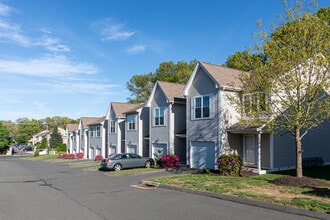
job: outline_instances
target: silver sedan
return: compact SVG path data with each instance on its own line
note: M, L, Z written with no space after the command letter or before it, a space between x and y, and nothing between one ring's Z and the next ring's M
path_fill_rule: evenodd
M154 165L154 161L152 158L146 157L142 157L139 155L131 153L121 153L119 154L115 154L111 156L108 158L102 159L101 166L102 169L108 169L112 170L119 171L122 169L131 168L144 167L148 168Z

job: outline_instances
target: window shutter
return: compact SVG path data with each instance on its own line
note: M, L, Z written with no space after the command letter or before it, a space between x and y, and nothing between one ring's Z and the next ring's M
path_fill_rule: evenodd
M191 104L190 103L191 107L190 105L191 120L195 119L195 105L194 98L191 98L190 100Z
M210 103L210 118L213 118L215 116L216 112L215 113L216 109L216 105L217 103L215 101L215 95L213 94L209 94L209 98L210 102L209 105Z

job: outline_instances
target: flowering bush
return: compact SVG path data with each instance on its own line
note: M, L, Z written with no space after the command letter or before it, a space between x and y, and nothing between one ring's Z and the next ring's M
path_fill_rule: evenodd
M94 161L102 160L103 158L103 156L101 155L96 155Z
M62 154L60 155L62 159L75 159L75 154Z
M167 155L163 155L161 158L161 162L163 167L169 168L178 167L179 163L179 157L173 154L169 154Z
M224 176L233 175L240 175L241 173L242 163L242 159L240 156L231 154L229 155L221 155L218 159L217 161L219 170L220 171L220 175L226 175Z
M76 153L76 158L80 158L79 159L83 158L84 154L83 152L78 152L80 153Z

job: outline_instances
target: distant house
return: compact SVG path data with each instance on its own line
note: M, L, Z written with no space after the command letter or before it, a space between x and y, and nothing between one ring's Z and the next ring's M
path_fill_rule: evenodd
M109 109L106 116L106 120L108 121L108 145L107 154L125 153L125 121L126 117L123 113L129 111L129 110L140 106L139 104L123 103L116 102L112 102L110 105Z
M238 76L243 72L209 63L199 62L193 72L188 82L183 91L183 95L187 98L187 164L194 168L204 168L217 169L216 158L222 154L234 153L242 156L244 166L256 168L258 173L295 168L295 149L293 137L286 132L275 134L268 132L263 124L257 126L250 123L253 119L245 117L245 112L251 108L259 105L262 100L257 94L245 94ZM330 123L327 121L317 128L307 134L303 141L303 158L322 157L325 163L330 163L330 149L328 145L330 141ZM239 112L228 99L234 94L239 94L244 110L243 112Z
M78 153L80 152L84 153L84 158L89 158L89 135L88 128L89 124L90 124L99 119L98 117L81 117L78 127L78 134L77 132L78 137L77 146L74 152L74 153Z
M78 124L67 124L66 130L67 142L66 140L67 149L67 153L73 153L76 148L76 133L78 129Z
M47 139L47 143L49 143L49 139L51 138L51 134L52 132L50 130L46 129L32 136L32 138L28 141L31 145L35 145L39 143L41 143L42 139L45 138ZM67 131L63 129L59 127L58 126L58 131L60 134L62 138L62 143L66 143L67 137L66 132Z
M185 163L186 161L186 100L182 93L185 85L173 83L157 81L154 86L146 106L150 108L149 135L149 143L152 147L150 156L159 156L169 154L175 154L180 157L180 162Z
M50 138L51 132L51 131L47 129L45 130L44 130L32 136L32 138L28 141L30 145L35 145L39 143L41 143L42 139L45 138L47 139L47 143L48 143Z
M149 147L149 108L145 106L145 102L123 113L126 117L125 130L125 152L130 153L134 153L138 154L142 156L148 157L150 156Z
M89 137L88 146L88 151L87 158L90 159L94 160L96 155L101 155L103 158L106 157L107 134L107 121L104 119L107 117L102 117L93 121L88 124L88 130L89 134L88 139Z

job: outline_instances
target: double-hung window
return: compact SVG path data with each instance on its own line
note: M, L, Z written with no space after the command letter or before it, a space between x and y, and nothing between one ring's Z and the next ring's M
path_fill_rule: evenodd
M96 137L100 137L101 135L101 126L96 126Z
M163 107L159 108L155 108L154 111L154 126L161 126L165 125L165 108Z
M92 125L89 129L90 138L91 137L95 136L94 135L94 128Z
M200 96L194 97L192 101L193 101L192 113L193 119L199 119L206 118L210 118L211 114L211 106L210 95L206 95L204 96Z
M245 115L249 115L254 114L259 115L265 112L266 108L268 107L266 95L264 93L258 92L257 93L245 94L243 96L243 106Z
M127 129L130 130L135 130L136 128L136 115L128 115L126 119L127 121L127 127L128 125Z
M115 121L110 121L110 133L115 133Z

